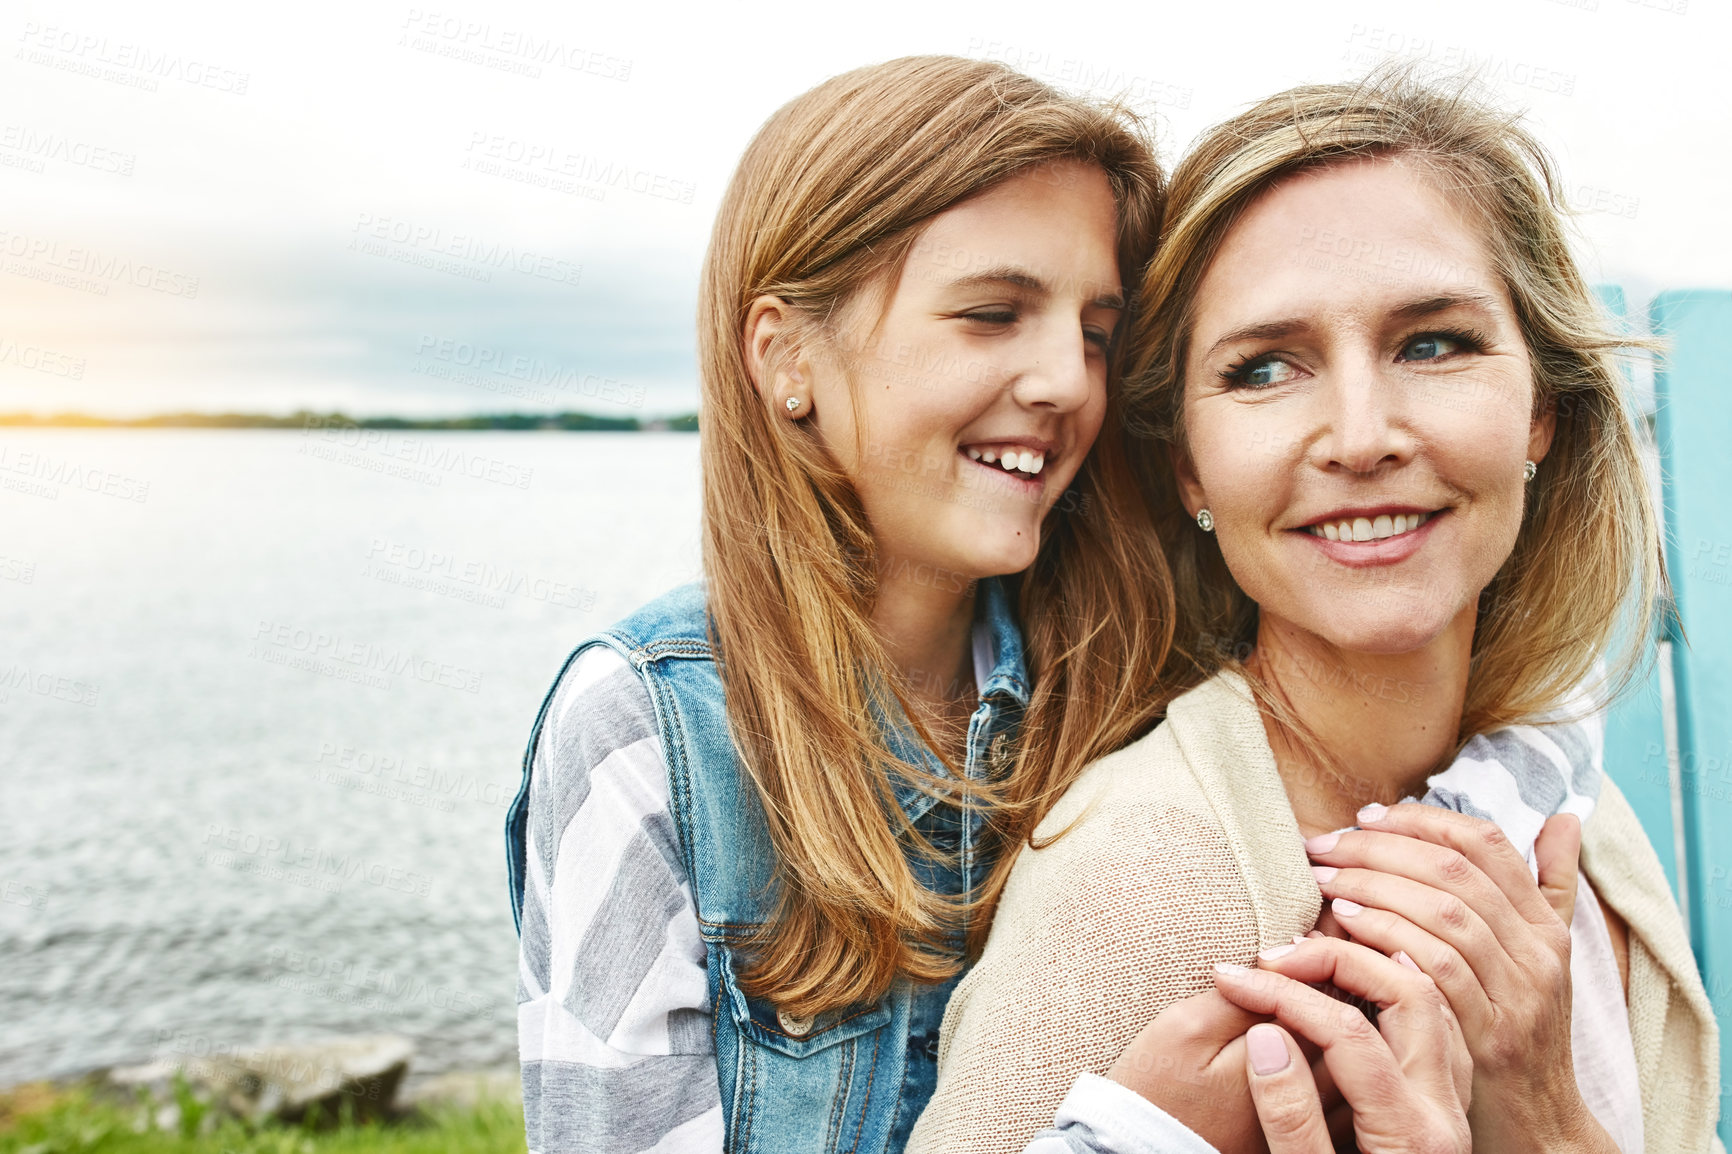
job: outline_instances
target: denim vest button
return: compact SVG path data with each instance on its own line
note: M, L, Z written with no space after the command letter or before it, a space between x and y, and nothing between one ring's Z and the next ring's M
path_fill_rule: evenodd
M778 1011L777 1020L785 1032L796 1037L804 1037L810 1030L813 1023L813 1018L808 1016L796 1016L783 1011Z

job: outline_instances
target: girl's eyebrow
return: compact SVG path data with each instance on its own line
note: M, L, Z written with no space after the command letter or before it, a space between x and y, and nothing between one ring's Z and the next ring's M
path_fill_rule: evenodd
M951 288L964 289L1009 285L1042 297L1054 296L1054 288L1039 275L1021 266L1005 265L991 268L951 281ZM1126 308L1123 290L1115 288L1092 298L1088 303L1093 307L1122 311Z
M1390 310L1389 317L1398 320L1414 320L1461 308L1469 308L1495 316L1502 316L1502 310L1497 300L1488 294L1472 292L1440 294L1410 300ZM1239 342L1276 340L1310 328L1313 322L1309 318L1293 317L1241 326L1227 332L1211 345L1205 357L1212 358L1224 348Z

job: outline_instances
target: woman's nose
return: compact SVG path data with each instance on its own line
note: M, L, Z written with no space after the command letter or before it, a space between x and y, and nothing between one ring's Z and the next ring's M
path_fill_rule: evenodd
M1412 438L1403 419L1397 387L1384 377L1376 360L1365 358L1341 365L1328 375L1318 390L1318 417L1324 424L1314 442L1318 465L1357 474L1372 474L1400 463L1412 453Z

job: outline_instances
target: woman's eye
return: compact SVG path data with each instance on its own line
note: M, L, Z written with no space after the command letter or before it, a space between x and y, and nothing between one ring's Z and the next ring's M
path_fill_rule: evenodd
M1093 329L1085 329L1084 334L1085 340L1103 351L1110 350L1113 340L1113 332Z
M991 325L1008 325L1016 322L1017 314L1012 310L984 310L965 314L965 319Z
M1398 359L1404 361L1422 361L1438 359L1460 351L1465 347L1465 341L1443 334L1423 334L1412 339L1404 346Z
M1298 375L1297 369L1286 361L1276 358L1267 358L1249 362L1226 371L1222 375L1236 385L1252 388L1262 388L1284 383L1296 379Z

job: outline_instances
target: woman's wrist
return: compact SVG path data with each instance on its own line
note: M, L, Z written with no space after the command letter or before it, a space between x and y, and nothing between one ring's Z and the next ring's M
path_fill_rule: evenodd
M1475 1148L1513 1152L1539 1150L1561 1154L1619 1154L1619 1147L1588 1108L1573 1082L1555 1094L1519 1094L1509 1104L1487 1102L1483 1126L1474 1118ZM1472 1108L1469 1119L1481 1111Z

